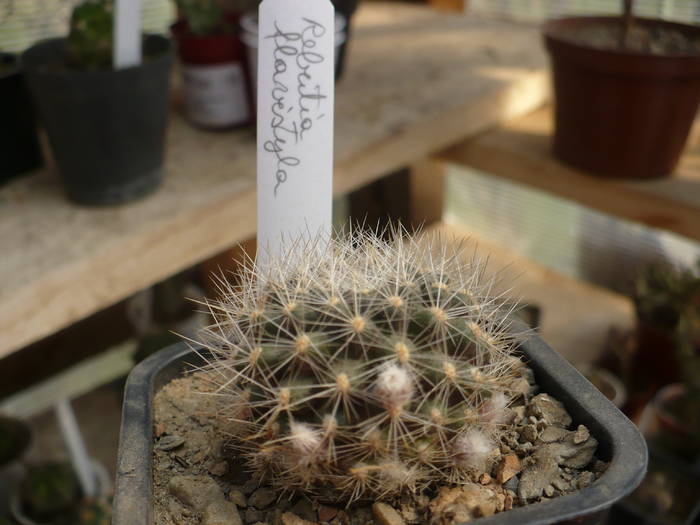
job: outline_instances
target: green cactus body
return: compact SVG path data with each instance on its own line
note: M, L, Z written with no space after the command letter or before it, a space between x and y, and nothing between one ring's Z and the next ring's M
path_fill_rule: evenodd
M522 392L522 363L514 354L517 341L500 301L489 296L491 282L482 282L483 267L476 261L465 263L458 248L450 249L437 238L428 246L401 236L388 244L371 235L359 235L349 241L333 241L327 250L311 244L277 260L270 271L261 273L252 265L241 274L241 283L220 302L209 305L218 322L202 335L215 355L211 374L219 380L226 413L236 430L236 443L257 478L284 492L305 492L344 502L365 498L379 499L428 487L438 481L464 482L489 469L499 445L499 435L509 419L509 406Z
M70 31L67 43L68 62L75 67L83 69L93 69L108 68L112 67L113 31L113 0L87 0L77 6L73 11L70 24Z
M191 33L202 36L213 34L221 30L225 23L222 9L218 0L177 0L177 6L182 16L186 19L188 28Z
M49 522L54 523L57 517L65 517L67 523L71 521L67 518L74 514L81 495L79 482L70 465L61 463L48 463L29 467L27 476L23 481L21 487L21 495L22 503L29 515L39 522Z

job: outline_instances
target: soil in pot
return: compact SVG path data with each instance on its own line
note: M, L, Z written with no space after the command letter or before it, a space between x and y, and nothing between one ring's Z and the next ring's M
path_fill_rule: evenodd
M623 49L620 44L622 25L620 18L592 17L576 17L549 21L544 28L545 42L551 57L555 92L555 119L554 154L563 162L594 174L625 178L649 178L665 176L673 172L684 146L700 101L700 28L656 20L638 19Z
M0 184L17 175L36 169L41 163L40 150L36 133L34 113L28 91L16 57L8 54L0 53L0 115L2 115L2 124L0 128Z
M144 60L141 65L117 70L105 69L79 70L67 63L66 39L56 39L38 43L24 53L22 59L41 122L46 130L59 173L69 198L78 203L92 205L121 204L144 196L153 191L161 182L169 99L170 72L172 63L171 43L165 37L150 36L144 39Z
M606 464L594 457L597 442L584 425L571 427L571 418L560 403L547 394L533 395L512 407L514 418L498 447L497 458L488 471L474 472L473 480L463 485L442 484L418 493L380 502L360 501L349 507L300 496L281 496L269 486L253 479L227 436L237 433L235 424L225 423L218 415L222 409L209 373L199 372L171 382L159 391L155 398L154 485L156 525L189 525L214 523L214 511L207 508L216 501L234 524L236 513L246 525L261 522L273 525L304 525L308 522L338 525L373 525L376 518L379 523L408 524L454 524L574 492L591 484L605 471Z

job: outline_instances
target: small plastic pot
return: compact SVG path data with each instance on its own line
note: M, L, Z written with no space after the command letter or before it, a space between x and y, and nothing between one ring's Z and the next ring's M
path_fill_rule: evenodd
M247 60L252 91L255 95L254 100L256 100L257 92L258 52L258 16L257 12L250 12L241 17L240 21L241 31L241 39L246 46L247 54ZM342 69L340 59L342 50L347 38L347 21L344 15L338 10L335 15L335 79L339 78L339 74Z
M91 205L109 205L125 203L144 196L154 190L161 181L169 103L170 74L172 63L172 48L169 39L153 35L144 39L144 62L140 65L117 70L76 70L65 66L65 39L52 39L34 45L23 54L21 58L37 108L40 120L46 130L58 171L69 198L77 203Z
M186 21L182 20L174 24L171 28L180 59L183 82L185 116L194 124L205 129L224 129L249 124L253 113L245 62L246 56L245 47L233 29L217 34L201 36L189 32ZM229 20L232 28L237 27L238 17L230 16Z
M41 155L36 133L35 119L30 97L25 85L24 78L16 57L10 54L0 53L0 115L2 115L2 124L0 128L0 184L17 175L30 171L39 167L41 163Z
M92 467L97 483L97 497L107 499L111 495L112 485L107 469L98 461L92 460ZM37 522L26 514L23 507L19 490L15 490L12 494L10 501L10 507L12 516L19 525L44 525L41 523Z
M647 449L644 439L634 425L562 357L536 336L522 344L522 351L534 373L541 391L552 394L565 405L576 424L585 424L599 441L598 457L611 463L605 474L593 484L576 493L559 497L549 501L518 508L473 522L482 525L544 525L558 523L595 524L600 523L614 503L635 489L645 474L647 463ZM133 369L127 381L123 409L112 525L154 525L154 513L152 463L153 431L153 399L156 392L169 381L180 376L194 365L203 365L204 361L183 342L151 356Z
M697 464L696 468L700 475L700 433L694 431L688 423L674 411L674 407L683 402L687 393L685 385L677 383L666 386L659 390L651 401L644 409L639 424L640 429L651 444L689 462Z
M569 165L592 173L614 178L635 178L642 179L666 176L673 172L685 144L700 102L700 55L655 55L617 49L600 49L571 41L568 35L588 27L620 25L619 17L575 17L552 20L546 23L543 30L545 43L551 59L555 97L555 132L553 148L556 157ZM670 28L698 39L700 28L681 24L649 19L637 19L636 23L645 26Z
M700 516L700 474L689 469L683 462L651 446L648 474L638 488L629 496L617 503L611 511L608 523L616 525L696 525Z
M345 68L348 47L351 39L353 26L352 22L353 16L358 6L360 0L332 0L336 11L344 16L346 21L345 37L342 44L339 49L336 60L336 79L341 79L343 75Z

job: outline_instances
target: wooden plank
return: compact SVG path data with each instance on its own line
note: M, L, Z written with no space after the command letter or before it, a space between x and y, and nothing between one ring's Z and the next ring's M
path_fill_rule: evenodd
M432 158L427 158L412 165L410 169L410 181L411 217L412 227L417 228L430 225L434 223L442 221L445 196L445 181L447 168L446 163Z
M465 255L470 256L474 254L487 262L485 276L496 278L495 292L504 294L511 299L537 305L541 308L541 337L573 363L590 363L597 359L604 348L610 328L615 327L624 329L631 328L634 323L634 308L631 299L596 286L561 275L525 259L506 249L473 235L462 227L446 224L438 224L427 231L438 232L446 238L465 243Z
M429 0L429 4L433 7L439 9L447 10L449 11L464 12L467 6L467 0Z
M642 182L619 181L595 177L566 166L554 159L550 149L552 126L551 108L545 108L516 119L475 139L465 141L440 154L440 158L538 188L610 214L676 233L695 240L700 240L700 137L697 129L693 133L676 173L668 178Z
M127 375L134 365L133 356L138 344L136 340L129 340L99 355L86 360L38 384L2 400L0 404L0 413L19 418L28 418L45 411L54 406L58 400L76 398L112 381Z
M0 189L0 357L50 334L172 274L220 252L255 234L255 141L252 128L224 133L205 133L189 127L178 114L173 114L169 131L165 182L156 194L141 201L117 208L80 208L66 203L55 175L43 172ZM534 27L439 12L428 7L396 4L367 4L359 10L345 78L336 89L336 165L333 190L338 194L348 192L496 124L533 110L547 98L546 62Z

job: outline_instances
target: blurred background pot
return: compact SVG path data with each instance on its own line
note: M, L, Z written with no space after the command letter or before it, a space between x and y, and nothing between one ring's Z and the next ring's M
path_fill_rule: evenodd
M30 97L25 85L24 79L16 57L10 54L0 53L0 115L2 115L2 124L0 128L0 184L19 174L29 171L38 167L41 163L40 151L36 134L35 122Z
M144 60L141 65L117 70L105 69L78 70L65 64L66 39L54 39L35 44L22 55L22 60L41 121L46 130L59 173L70 199L81 204L98 205L119 204L139 198L153 191L161 181L169 98L169 88L172 57L170 40L160 36L147 36L144 41Z
M31 432L29 428L24 422L11 418L0 416L0 516L6 515L10 507L9 503L12 490L17 486L24 476L24 469L22 461L24 455L31 442Z
M256 89L252 89L257 86L258 52L258 17L257 12L249 12L241 17L240 23L241 29L241 39L246 47L249 72L249 77L251 82L251 92L256 94ZM335 75L337 79L342 68L340 62L341 50L346 41L346 18L340 11L336 11L335 20Z
M95 498L87 499L83 496L77 476L69 463L48 462L29 466L25 476L13 492L10 502L12 517L21 525L108 525L110 518L110 510L106 500L111 496L112 486L109 474L104 466L93 460L92 467L97 485L97 494Z
M219 31L212 34L196 34L190 30L187 21L183 19L174 24L171 29L176 42L182 70L185 112L188 119L197 126L212 129L221 129L250 123L252 114L249 90L250 83L246 76L247 70L244 62L246 55L245 48L235 31L238 24L238 16L232 15L227 17L228 23Z
M658 448L672 454L677 457L695 464L695 470L700 473L700 429L697 425L700 407L688 394L688 390L684 384L677 383L665 387L659 390L645 409L640 421L639 426L648 441Z
M650 178L668 175L673 172L684 146L697 111L700 98L700 51L672 54L651 53L597 45L601 32L621 31L622 19L618 17L576 17L549 21L544 27L544 40L552 62L555 97L555 121L554 155L569 165L597 174L619 178ZM667 33L681 36L691 42L700 38L700 28L658 20L636 19L637 27L651 34Z
M341 79L344 72L348 47L351 40L353 24L352 25L353 16L359 4L359 0L332 0L336 10L336 12L342 14L345 18L346 22L345 35L342 43L340 46L336 59L336 78Z

